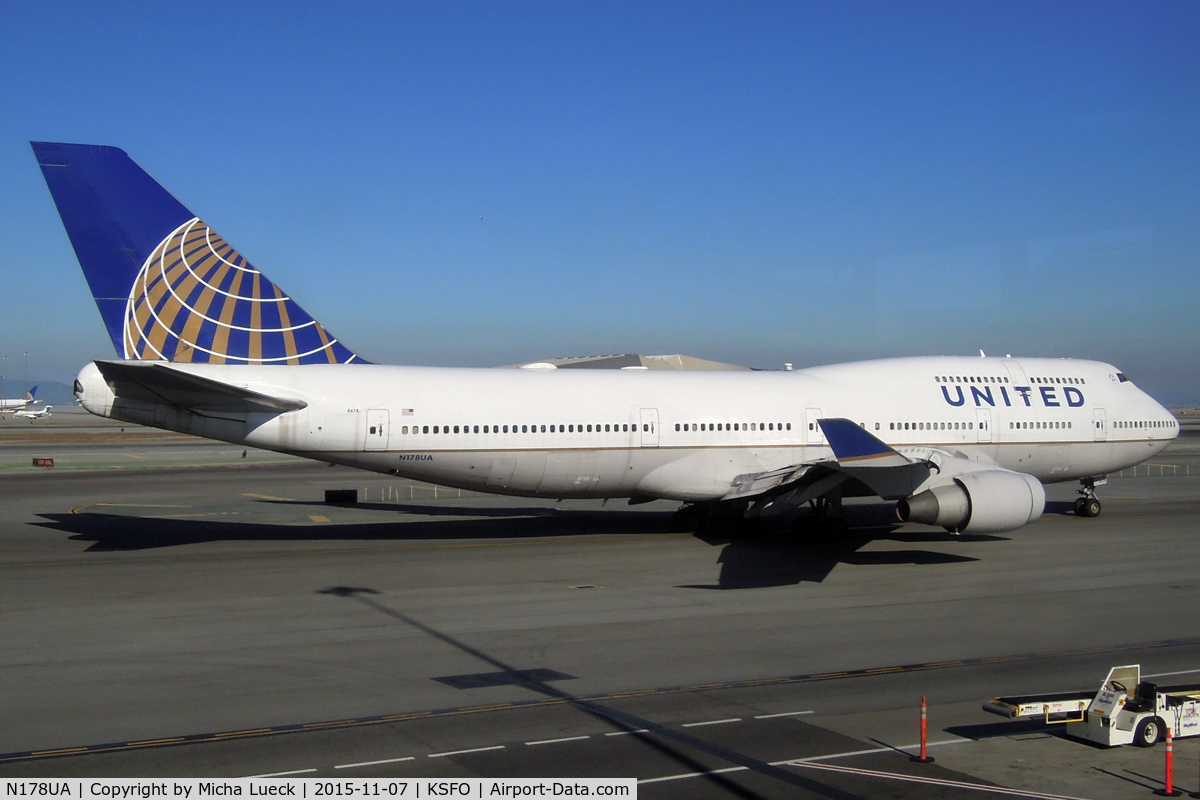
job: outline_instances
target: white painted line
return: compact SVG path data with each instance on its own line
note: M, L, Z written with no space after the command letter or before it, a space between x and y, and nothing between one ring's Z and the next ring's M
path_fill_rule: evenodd
M544 740L525 742L525 746L532 746L558 743L585 740L591 738L585 734L580 736L559 738L555 739Z
M1188 670L1149 674L1144 674L1140 677L1146 678L1167 677L1172 676L1192 674L1200 673L1200 669L1191 669L1193 670Z
M698 727L731 723L743 721L739 718L729 718L727 719L713 720L683 724L681 727L686 728Z
M768 719L792 716L809 715L816 713L810 710L804 711L786 712L754 716L754 719Z
M622 736L636 734L648 733L649 729L635 729L637 730L612 732L604 734L607 737Z
M674 775L648 779L639 779L637 782L638 785L657 783L711 775L722 774L740 771L745 771L750 768L742 766L732 767L715 770Z
M273 773L249 776L245 776L245 778L263 778L278 777L311 773L316 772L318 769L312 768L310 769L305 769Z
M885 747L846 752L796 759L792 759L770 762L770 766L798 766L815 762L872 754L892 752L899 750L919 750L919 743L895 748ZM639 780L637 784L665 782L745 770L749 768L740 766L711 771L688 773L666 776L656 778ZM955 739L927 742L928 747L967 743L973 741L969 739Z
M403 757L371 761L354 763L339 765L335 765L333 769L344 769L394 763L416 760L414 756Z
M802 758L771 762L772 766L818 762L842 758L890 752L896 751L919 750L920 743L896 747L884 747ZM974 740L968 739L955 739L953 740L941 740L933 742L927 742L927 747L941 746L967 743Z
M426 755L429 758L437 758L465 754L498 750L505 749L505 745L499 745L495 746L468 749L431 754Z
M909 775L828 764L798 763L797 766L813 769L881 778L899 781L951 787L1003 795L1044 800L1086 800L1077 797L1036 792L1032 791L928 777Z

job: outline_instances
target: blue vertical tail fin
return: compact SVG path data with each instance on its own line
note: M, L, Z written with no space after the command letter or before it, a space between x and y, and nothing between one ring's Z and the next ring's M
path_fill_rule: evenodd
M104 146L32 142L33 150L117 353L125 359L244 364L350 363L362 361L132 160L122 149Z

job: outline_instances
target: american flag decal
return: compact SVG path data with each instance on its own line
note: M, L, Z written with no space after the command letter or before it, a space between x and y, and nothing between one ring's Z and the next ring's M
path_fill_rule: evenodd
M414 413L414 409L410 408L401 409L402 416L412 416Z

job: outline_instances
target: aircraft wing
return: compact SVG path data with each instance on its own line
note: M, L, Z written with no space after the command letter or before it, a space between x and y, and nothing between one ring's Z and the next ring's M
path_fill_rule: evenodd
M753 499L748 516L769 515L782 512L839 489L857 494L874 494L889 500L908 496L938 468L932 461L911 458L898 452L851 420L832 418L818 421L834 454L834 460L824 459L790 466L768 472L739 476L724 500Z
M199 412L252 413L277 413L304 409L308 403L298 399L278 397L256 392L243 387L212 380L175 369L162 363L102 361L95 361L96 366L117 397L153 403L165 402L183 409Z

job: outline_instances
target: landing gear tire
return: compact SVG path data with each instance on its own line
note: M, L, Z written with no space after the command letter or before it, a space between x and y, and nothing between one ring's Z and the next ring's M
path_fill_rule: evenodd
M676 532L693 533L702 536L736 537L746 535L753 535L758 529L757 520L746 520L743 515L744 508L712 503L693 503L682 506L673 516L673 527Z
M852 540L851 530L847 521L839 517L815 517L811 515L802 515L793 522L791 529L793 534L803 539L808 544L820 547L828 547L839 548L847 546Z
M1163 720L1157 717L1151 717L1141 721L1135 730L1134 739L1134 744L1140 747L1153 747L1163 738L1165 727Z
M1081 485L1079 495L1074 504L1074 513L1079 516L1090 518L1099 516L1101 512L1101 505L1095 494L1095 487L1098 480L1103 483L1105 479L1102 475L1100 478L1087 478L1080 481Z
M673 514L673 527L676 532L683 533L689 533L696 532L701 525L702 517L698 506L694 505L685 505Z

